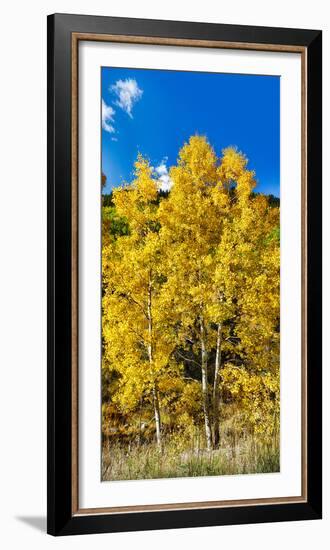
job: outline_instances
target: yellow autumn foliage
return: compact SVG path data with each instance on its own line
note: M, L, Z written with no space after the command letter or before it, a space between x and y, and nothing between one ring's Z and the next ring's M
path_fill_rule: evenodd
M119 418L125 417L126 432L138 422L154 427L160 450L164 433L175 434L201 427L205 433L205 444L208 449L218 445L222 406L234 402L239 408L247 430L269 436L279 431L279 355L280 351L279 308L280 271L279 208L270 205L266 196L254 194L255 174L247 168L248 161L244 155L231 146L218 157L204 136L193 136L180 150L177 164L170 169L172 187L167 197L160 197L157 179L148 161L139 154L135 167L135 177L132 182L113 190L113 200L116 216L125 221L128 229L110 239L104 236L102 254L102 327L104 394ZM108 413L104 417L104 432L108 433Z

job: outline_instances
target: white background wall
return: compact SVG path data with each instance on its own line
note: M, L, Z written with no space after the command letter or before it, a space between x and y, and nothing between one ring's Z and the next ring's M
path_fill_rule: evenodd
M78 13L119 16L322 29L324 33L324 197L325 229L324 250L329 252L330 218L329 213L329 127L330 67L329 44L330 18L325 0L279 0L267 2L263 0L236 0L232 2L173 0L158 2L147 0L124 0L119 3L97 0L71 0L20 2L7 0L1 7L1 73L0 130L1 134L0 222L1 226L0 311L1 334L0 343L0 449L0 541L3 548L88 548L92 545L98 548L111 548L158 549L188 547L193 550L214 543L217 547L248 550L269 549L294 546L302 549L327 549L330 532L329 466L330 428L329 422L330 404L326 390L329 386L329 314L324 318L324 434L325 438L324 469L324 517L323 521L255 525L78 537L55 539L45 534L46 492L46 15L55 12ZM329 253L324 257L324 280L330 280ZM324 290L324 310L329 310L329 285Z

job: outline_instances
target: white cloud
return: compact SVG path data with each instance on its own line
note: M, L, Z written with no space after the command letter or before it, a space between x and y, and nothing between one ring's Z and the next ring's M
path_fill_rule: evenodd
M162 163L158 166L155 169L155 170L159 177L160 176L167 175L168 171L167 167L164 161L162 161Z
M117 105L122 109L133 119L132 110L135 103L142 97L143 91L139 87L135 79L126 79L124 80L118 80L115 84L110 87L110 91L116 95L117 99L115 103Z
M119 139L115 137L111 137L111 141L117 142L118 140Z
M162 160L160 164L153 169L158 177L158 186L160 190L165 191L169 191L173 185L173 181L172 181L168 172L167 164L167 157Z
M102 128L106 131L110 133L114 133L115 129L113 125L112 124L114 120L115 111L111 106L107 105L103 99L102 100Z

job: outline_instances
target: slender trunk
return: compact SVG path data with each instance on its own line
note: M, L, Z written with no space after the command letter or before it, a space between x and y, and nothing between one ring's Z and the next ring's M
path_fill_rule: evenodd
M142 445L141 444L142 436L142 400L142 395L140 399L139 416L139 431L138 442L138 446Z
M151 281L149 278L148 293L148 303L147 307L148 319L148 331L149 335L148 350L148 355L152 380L152 389L154 412L155 423L156 431L156 435L157 445L160 453L162 449L161 424L161 420L159 402L158 392L154 374L153 363L152 331L153 330L152 321L152 294Z
M220 377L221 359L221 349L222 327L220 323L218 324L217 335L216 351L215 364L214 383L213 388L213 425L214 443L214 447L218 449L220 442L220 435L219 416L220 394L219 381Z
M208 390L207 369L207 353L205 343L205 332L203 319L201 319L200 324L201 357L202 383L203 408L205 427L205 433L207 446L207 450L211 451L212 447L212 437L210 421L209 406Z
M153 390L153 395L154 411L155 419L156 431L156 435L157 445L160 452L162 451L162 447L161 426L161 421L159 404L158 393L156 385L154 383Z

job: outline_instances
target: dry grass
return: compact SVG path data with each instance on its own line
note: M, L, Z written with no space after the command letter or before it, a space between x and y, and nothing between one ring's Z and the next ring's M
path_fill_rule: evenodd
M202 446L196 448L196 436L187 441L187 437L178 435L166 439L163 445L163 450L161 454L154 443L140 445L134 444L124 446L117 443L104 445L102 455L102 477L103 481L188 477L220 475L229 475L280 472L279 438L275 437L266 441L262 436L242 435L238 439L237 434L223 434L221 448L210 452L203 450ZM197 441L200 443L200 436Z

